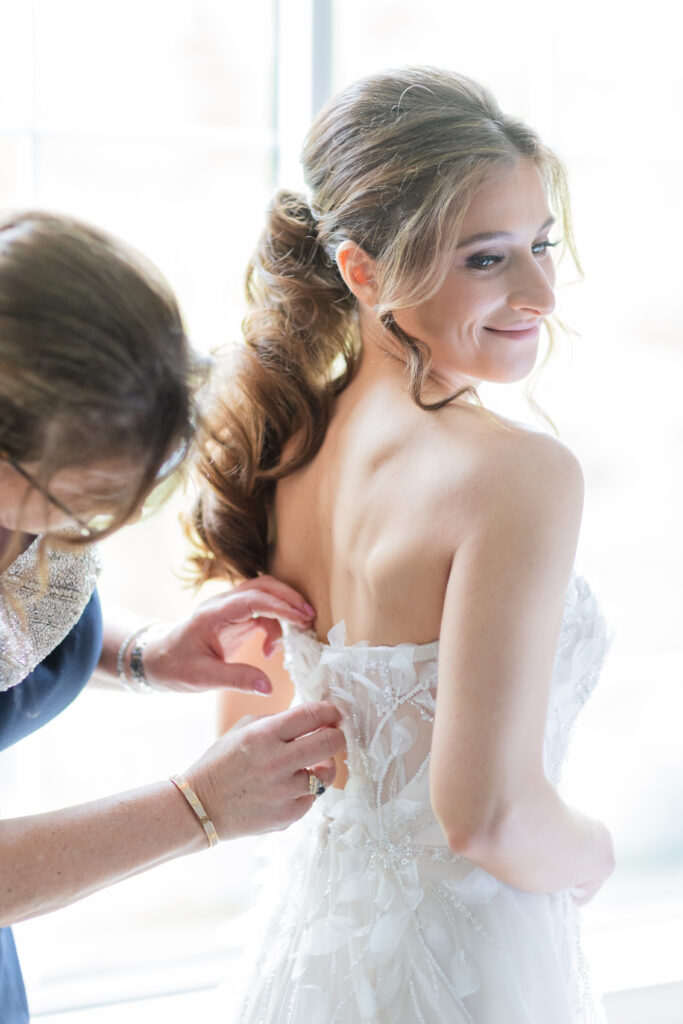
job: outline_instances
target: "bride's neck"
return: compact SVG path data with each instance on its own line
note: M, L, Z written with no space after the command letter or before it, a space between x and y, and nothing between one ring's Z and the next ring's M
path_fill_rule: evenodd
M402 390L406 389L408 378L406 362L406 353L401 343L392 333L379 322L374 311L361 305L359 320L362 353L359 370L356 375L356 387L359 391L363 384L370 387L379 382L385 382L393 379L401 383ZM475 389L480 382L457 374L440 372L442 368L433 363L422 387L422 398L427 401L437 401L464 389Z
M376 378L385 378L389 375L397 377L405 377L405 356L399 342L377 319L374 312L361 307L359 320L362 354L357 378L368 382Z

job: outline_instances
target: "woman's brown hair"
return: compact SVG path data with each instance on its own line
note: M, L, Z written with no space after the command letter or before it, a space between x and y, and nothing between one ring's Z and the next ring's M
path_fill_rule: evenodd
M152 489L172 453L187 446L191 438L195 365L174 295L154 267L117 239L71 218L39 212L25 212L0 220L0 447L5 457L21 465L30 464L37 486L48 491L50 479L58 470L116 461L131 466L129 483L105 510L113 521L99 536L110 533L128 519Z
M373 258L378 299L375 314L402 347L411 396L425 411L440 408L456 395L428 405L421 395L431 365L427 346L398 327L393 313L428 300L440 287L452 262L461 224L474 193L494 169L523 157L534 161L543 176L551 203L555 204L566 244L573 251L566 178L562 164L527 125L503 114L489 91L466 77L433 68L413 68L380 74L361 80L332 99L314 120L304 146L302 160L310 198L282 190L275 196L247 274L248 313L243 325L245 344L228 359L212 397L201 438L199 468L205 483L196 508L192 534L197 547L193 563L199 579L248 577L268 570L268 514L276 481L306 464L321 446L336 396L353 377L360 352L355 300L338 271L335 255L340 242L352 240Z

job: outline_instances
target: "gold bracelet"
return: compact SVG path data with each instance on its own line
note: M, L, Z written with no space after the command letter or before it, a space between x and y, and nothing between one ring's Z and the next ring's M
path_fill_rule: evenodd
M219 838L215 826L209 818L203 805L184 777L180 775L170 776L170 780L181 793L202 825L209 841L209 847L213 847L219 843Z

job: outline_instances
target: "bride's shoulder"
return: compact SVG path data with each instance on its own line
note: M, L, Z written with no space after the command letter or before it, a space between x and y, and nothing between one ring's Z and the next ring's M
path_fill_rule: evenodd
M523 505L541 502L551 505L559 501L573 501L580 506L583 498L583 475L579 461L571 450L554 436L507 419L482 408L470 406L459 411L460 415L449 418L444 417L443 426L453 440L454 459L448 461L447 477L452 473L452 483L460 492L463 487L476 499L476 505L480 510L482 499L489 498L504 506L513 500Z

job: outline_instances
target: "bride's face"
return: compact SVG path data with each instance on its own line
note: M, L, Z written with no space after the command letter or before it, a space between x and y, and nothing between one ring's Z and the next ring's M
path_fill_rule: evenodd
M541 321L554 310L554 266L550 250L553 243L550 233L553 222L539 171L531 161L521 160L492 174L474 196L463 221L459 244L443 285L433 297L418 306L396 312L395 318L400 327L427 343L433 356L433 374L454 389L481 380L503 382L518 380L529 374L536 358Z

